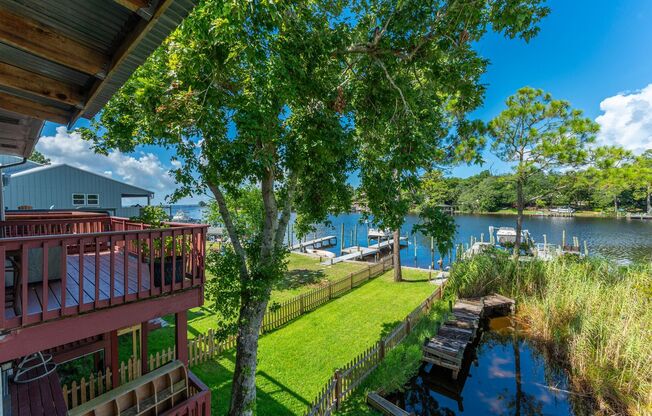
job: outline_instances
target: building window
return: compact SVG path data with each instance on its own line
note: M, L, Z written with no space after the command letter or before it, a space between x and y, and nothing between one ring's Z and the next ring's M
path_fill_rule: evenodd
M72 204L76 206L83 205L87 204L86 203L86 201L85 194L73 194L72 197Z
M87 205L91 205L96 206L94 205L99 205L99 195L97 194L87 194L86 197L86 201Z

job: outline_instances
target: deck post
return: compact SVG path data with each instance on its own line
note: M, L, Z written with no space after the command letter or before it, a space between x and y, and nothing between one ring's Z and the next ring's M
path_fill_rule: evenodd
M141 359L141 374L146 374L148 371L148 360L149 356L148 347L148 341L149 323L150 322L146 321L141 323L141 327L140 331L141 337L140 353Z
M175 313L175 335L176 351L177 359L182 362L187 366L188 364L188 353L187 330L187 311L183 310L185 311Z
M110 345L109 350L109 363L107 363L111 369L112 384L113 388L114 388L120 385L119 359L118 346L118 330L114 330L109 333L109 340Z

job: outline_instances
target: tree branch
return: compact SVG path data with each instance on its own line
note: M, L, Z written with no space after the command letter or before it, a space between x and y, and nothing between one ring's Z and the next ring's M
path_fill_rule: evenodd
M219 187L209 183L208 186L214 196L218 206L218 209L231 240L232 245L236 253L241 258L241 274L244 276L248 276L248 272L246 264L246 254L242 245L227 205L223 194Z
M261 182L261 188L264 211L264 218L263 233L261 247L261 258L265 259L269 259L274 249L274 235L278 221L278 210L274 193L274 179L273 167L264 168L264 173Z
M284 203L283 208L276 232L275 239L275 243L276 247L280 247L283 243L283 239L285 230L291 218L292 204L293 199L296 186L296 176L292 171L289 175L287 189L287 194Z
M385 75L392 86L393 88L397 90L400 96L407 113L412 114L410 107L407 102L402 91L397 85L389 73L386 67L381 60L380 60L376 58L375 61L383 70L385 74Z

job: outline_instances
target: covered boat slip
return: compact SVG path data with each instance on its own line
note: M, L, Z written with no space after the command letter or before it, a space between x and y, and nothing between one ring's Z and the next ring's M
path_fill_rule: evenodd
M200 288L204 278L203 260L206 225L168 223L164 229L150 229L148 225L103 215L49 220L42 218L31 220L23 218L3 222L0 226L6 233L15 237L0 239L0 257L4 257L5 266L0 272L0 302L4 311L0 319L0 329L10 329L124 303L163 295L190 288Z

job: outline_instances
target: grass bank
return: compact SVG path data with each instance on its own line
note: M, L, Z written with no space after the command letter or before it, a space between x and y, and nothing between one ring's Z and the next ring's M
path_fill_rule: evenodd
M614 216L613 213L598 211L580 210L576 210L573 216L580 217L597 217ZM480 214L499 215L517 215L517 210L513 208L508 208L490 212L484 212ZM539 216L541 212L546 210L538 209L524 209L524 215L529 216Z
M532 261L516 264L500 253L491 253L455 263L446 289L462 297L483 295L496 291L517 299L518 316L526 322L533 337L542 341L553 357L569 371L572 384L577 391L591 396L594 400L594 412L598 414L650 414L652 410L652 290L652 264L620 267L606 260L561 258L551 262Z
M404 339L396 348L389 352L381 363L343 404L341 409L335 414L348 416L369 415L378 415L379 413L369 407L366 403L366 394L372 391L382 391L389 392L402 390L409 380L418 373L421 362L423 340L435 336L435 330L448 309L447 301L443 300L434 305L429 315L425 316L412 330L409 336Z
M391 271L277 330L260 338L256 386L258 394L257 413L265 415L303 414L309 404L336 369L349 361L395 327L401 320L435 290L436 286L427 281L427 274L412 270L404 270L404 282L394 283ZM230 351L218 359L191 368L213 391L213 415L223 415L227 412L231 391L231 381L236 352Z

